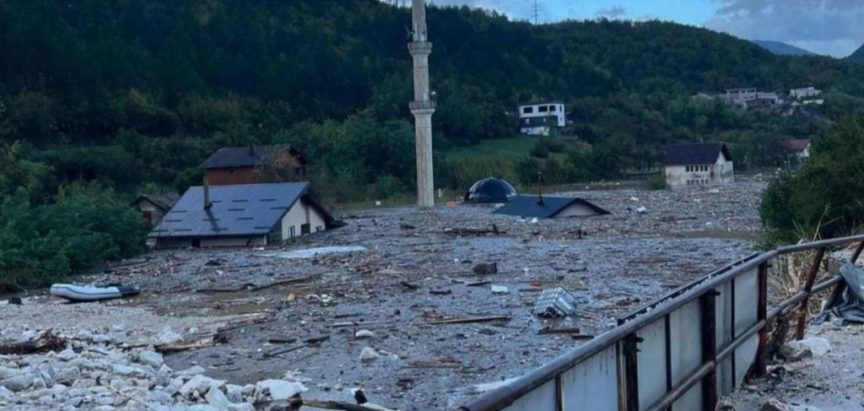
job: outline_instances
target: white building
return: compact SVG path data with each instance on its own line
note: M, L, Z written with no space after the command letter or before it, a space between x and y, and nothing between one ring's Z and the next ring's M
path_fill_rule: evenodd
M518 108L519 118L519 129L521 134L549 136L553 128L560 128L566 126L566 116L564 103L560 101L544 101L520 104Z
M727 89L724 99L728 102L739 106L746 107L748 101L756 99L758 95L758 90L755 88L738 88L736 89Z
M665 175L667 183L670 187L729 183L734 181L734 164L731 154L724 143L693 143L673 145L667 147L665 166Z
M151 232L148 241L160 248L199 247L243 247L273 245L301 236L325 230L333 226L333 217L308 195L308 182L290 183L246 184L190 187Z
M795 99L810 99L821 96L822 91L811 86L811 87L791 89L789 94L790 98Z

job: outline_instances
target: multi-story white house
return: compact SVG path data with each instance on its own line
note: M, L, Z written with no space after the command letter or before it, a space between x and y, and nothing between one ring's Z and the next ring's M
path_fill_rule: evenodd
M813 98L818 97L822 94L822 91L811 86L811 87L791 89L789 94L792 99L809 99Z
M732 156L724 143L693 143L673 145L667 147L665 166L665 173L667 184L672 187L679 186L704 185L729 183L734 181L734 166Z
M543 101L539 102L523 103L518 106L519 120L519 129L521 134L549 136L553 128L558 128L566 126L566 116L564 103L560 101Z

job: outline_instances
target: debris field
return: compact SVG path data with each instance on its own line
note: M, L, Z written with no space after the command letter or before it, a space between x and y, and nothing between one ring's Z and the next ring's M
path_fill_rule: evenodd
M210 378L247 388L238 401L261 401L255 384L271 379L304 384L303 398L353 402L357 388L371 401L393 410L448 409L502 381L521 375L614 326L617 318L654 297L754 252L760 229L757 208L764 182L750 179L723 186L657 191L630 189L595 190L562 194L581 197L611 211L611 215L585 218L534 220L492 214L493 206L441 206L425 211L413 208L371 209L343 215L346 227L306 237L278 248L159 250L139 259L129 260L81 280L94 283L117 282L139 285L142 293L139 297L92 304L68 304L40 295L26 296L21 306L0 305L4 341L52 329L61 335L110 335L94 343L108 351L151 350L164 354L165 369L180 370L198 367ZM543 290L561 287L576 299L576 311L563 318L544 318L531 313ZM208 404L206 393L171 396L179 405ZM150 391L163 389L178 374L163 369L164 378L147 386ZM176 332L183 339L159 346L159 333ZM134 403L147 403L146 393ZM107 405L131 409L127 403ZM50 401L43 395L33 401Z

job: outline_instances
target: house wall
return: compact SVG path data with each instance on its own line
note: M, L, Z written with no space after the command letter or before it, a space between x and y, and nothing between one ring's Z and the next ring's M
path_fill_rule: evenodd
M156 206L151 202L147 200L142 200L138 202L137 207L141 213L143 218L145 218L151 225L155 227L161 221L165 214L163 210Z
M314 233L318 231L323 231L326 227L326 223L324 217L315 209L306 204L305 200L299 199L291 208L282 219L281 232L283 241L292 239L292 228L294 236L293 237L297 237L301 236L302 230L302 224L310 224L310 233Z
M582 204L578 203L574 203L557 214L554 218L582 217L599 215L594 209L593 209Z
M550 127L546 126L542 126L540 127L524 127L520 128L520 133L528 135L535 135L550 136Z
M734 163L726 160L721 153L714 164L698 164L688 165L692 168L695 168L700 171L687 171L688 166L683 165L667 166L665 168L666 181L669 186L674 187L693 185L716 184L722 184L734 182ZM707 167L707 171L702 171L699 167Z
M518 108L519 118L521 119L539 117L556 116L557 127L564 127L566 124L566 120L565 107L563 103L545 103L541 104L532 104L520 105ZM526 114L525 108L529 108L531 112ZM541 107L545 107L547 111L540 111ZM549 110L554 107L554 112Z
M193 247L197 240L197 245L203 248L232 247L254 247L267 245L267 236L249 236L245 237L213 237L196 239L191 237L177 237L155 238L155 247L159 249L165 249L186 248Z
M210 169L206 171L206 177L210 185L224 185L247 184L261 183L261 179L255 168L249 167L247 168L234 168Z

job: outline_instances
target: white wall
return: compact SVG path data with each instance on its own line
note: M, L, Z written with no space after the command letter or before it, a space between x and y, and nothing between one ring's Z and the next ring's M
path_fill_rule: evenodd
M301 236L301 226L306 223L310 224L310 229L311 233L317 232L319 226L322 231L326 228L326 223L322 215L315 209L309 206L300 198L291 208L282 219L282 240L291 240L291 229L293 226L295 238Z
M520 119L540 117L555 116L558 127L564 127L566 123L565 105L561 103L546 103L542 104L535 104L521 105L518 107ZM532 108L532 113L527 113L523 112L526 107ZM539 111L541 106L546 107L547 111L543 112ZM555 112L548 111L549 107L555 107Z
M687 166L665 166L665 172L667 184L674 187L679 186L710 184L722 184L734 182L734 163L726 160L721 153L715 163L708 165L708 171L687 171ZM692 184L687 184L689 180ZM695 167L699 165L691 165Z

